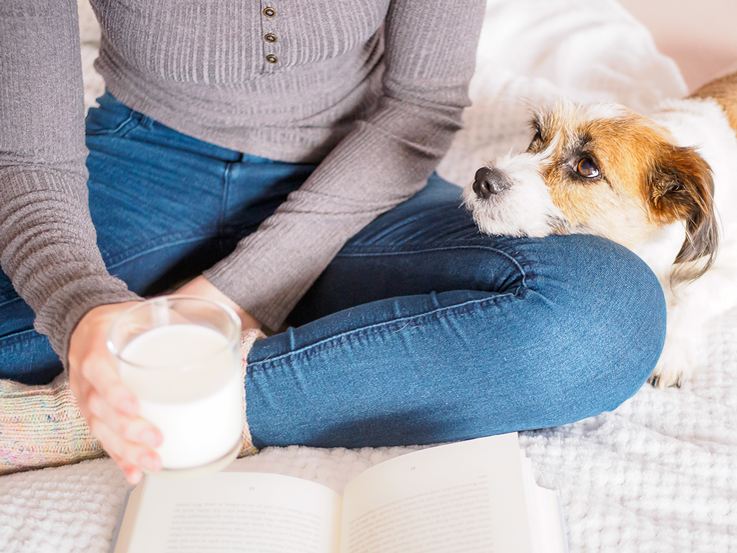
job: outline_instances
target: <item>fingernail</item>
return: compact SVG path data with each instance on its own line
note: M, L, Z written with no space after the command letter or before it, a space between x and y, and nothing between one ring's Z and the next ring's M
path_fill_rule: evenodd
M157 457L149 455L144 455L140 460L140 465L144 468L151 471L156 471L160 470L161 466L160 460Z
M126 479L130 484L135 485L140 482L142 478L142 474L140 470L132 469L126 472Z
M119 401L119 409L125 413L134 416L137 414L137 408L135 400L129 398L125 398Z
M159 446L161 441L159 435L152 431L145 431L141 437L141 442L150 447L154 448Z

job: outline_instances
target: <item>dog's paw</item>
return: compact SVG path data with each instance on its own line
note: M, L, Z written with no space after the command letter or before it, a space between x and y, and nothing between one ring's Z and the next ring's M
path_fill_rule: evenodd
M667 337L664 348L653 372L647 381L653 386L662 389L674 386L679 388L692 376L694 363L693 352L690 348Z
M680 388L685 381L685 379L682 373L671 373L667 371L658 373L654 371L649 378L647 382L654 387L662 389L675 386L675 387Z

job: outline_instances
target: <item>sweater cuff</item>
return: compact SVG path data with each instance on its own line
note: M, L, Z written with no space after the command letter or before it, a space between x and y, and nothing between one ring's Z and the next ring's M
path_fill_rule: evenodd
M266 264L265 273L263 267L251 267L249 261L254 258L258 258L264 242L268 241L268 232L266 236L251 236L246 239L249 243L242 243L238 251L203 273L208 281L243 308L246 312L272 331L277 331L290 313L327 265L332 257L329 253L325 261L316 266L311 266L312 270L289 275L279 274L270 270L274 267Z
M83 316L92 309L102 305L142 300L139 296L128 290L125 283L113 277L93 275L75 280L56 290L37 314L34 326L37 331L48 336L52 347L59 356L66 370L68 366L68 348L72 333Z

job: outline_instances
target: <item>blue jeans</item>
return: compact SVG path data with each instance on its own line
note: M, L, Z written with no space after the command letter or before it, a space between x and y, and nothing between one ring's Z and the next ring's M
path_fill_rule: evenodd
M256 446L296 444L351 447L430 443L561 425L613 409L642 386L660 356L665 330L664 298L656 278L638 257L612 242L593 236L555 236L539 239L482 236L459 201L460 189L433 175L424 191L379 218L352 237L289 317L292 328L256 343L250 355L247 381L247 417ZM185 136L125 106L106 93L87 117L90 210L98 232L98 243L110 271L141 295L156 295L184 278L196 275L226 255L310 175L315 166L279 162L236 152ZM62 369L47 340L32 329L33 313L15 294L6 276L0 273L0 377L27 382L46 382Z

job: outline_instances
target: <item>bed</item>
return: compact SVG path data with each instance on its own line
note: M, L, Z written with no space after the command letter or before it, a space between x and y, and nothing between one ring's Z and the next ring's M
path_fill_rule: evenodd
M520 443L532 463L538 484L560 490L571 552L669 552L716 553L737 550L737 309L708 323L708 347L702 352L696 376L680 389L654 389L647 385L615 411L566 426L520 434ZM466 125L440 167L440 174L462 186L485 159L525 146L530 136L525 123L530 103L550 101L563 96L579 101L617 101L643 113L665 98L685 96L688 88L675 62L659 53L648 30L613 0L489 0L478 56L477 71L470 90L474 105L466 112ZM111 460L103 458L66 466L0 476L0 552L107 552L128 485ZM315 480L340 491L349 479L372 465L417 448L405 447L352 450L295 447L266 449L257 456L238 460L227 470L275 472ZM79 4L87 106L92 104L105 85L92 67L100 35L88 4Z

